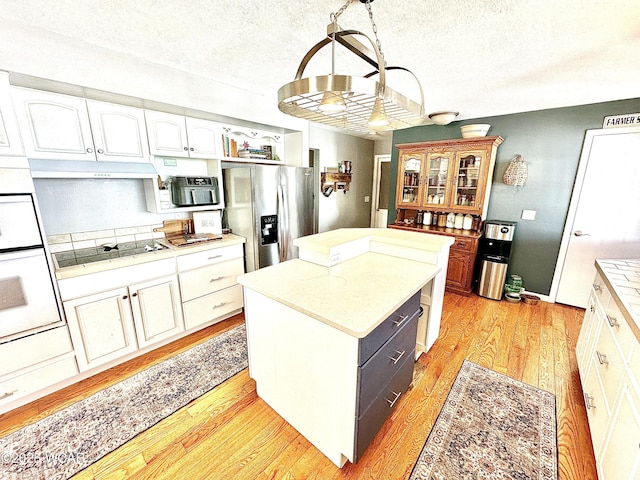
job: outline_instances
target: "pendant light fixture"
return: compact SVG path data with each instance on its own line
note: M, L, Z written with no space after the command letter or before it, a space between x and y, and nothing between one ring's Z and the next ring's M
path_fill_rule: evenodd
M348 0L338 12L330 15L331 22L327 28L327 36L310 49L301 61L294 80L281 87L278 92L278 107L282 112L300 118L366 134L378 131L386 131L418 125L424 121L424 95L419 81L415 75L406 68L386 65L381 49L371 7L372 0L359 0L367 9L375 37L375 42L361 32L354 30L342 30L337 23L337 19L355 0ZM372 72L361 77L335 74L335 49L338 44L344 47L357 57L375 68ZM391 70L400 70L412 75L416 82L420 96L420 103L415 102L392 89L386 83L386 73ZM303 78L304 70L314 55L331 42L332 51L331 59L331 74ZM370 48L359 41L357 37L364 37L370 44Z

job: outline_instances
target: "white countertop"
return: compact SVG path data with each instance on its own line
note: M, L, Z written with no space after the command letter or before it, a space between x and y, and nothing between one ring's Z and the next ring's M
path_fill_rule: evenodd
M238 282L244 286L358 338L364 337L441 271L436 259L429 256L447 252L453 240L448 237L396 230L364 229L341 229L296 239L293 243L299 247L300 259L292 260L246 274L238 278Z
M598 259L595 264L596 268L603 278L610 290L614 300L624 316L639 342L640 342L640 259Z
M109 259L102 261L59 268L55 268L55 275L57 279L64 279L92 273L101 272L117 268L125 267L179 256L232 245L246 243L246 238L232 234L224 234L220 240L215 240L191 244L180 247L175 246L161 239L157 240L167 247L166 249L143 253L139 255L134 255Z

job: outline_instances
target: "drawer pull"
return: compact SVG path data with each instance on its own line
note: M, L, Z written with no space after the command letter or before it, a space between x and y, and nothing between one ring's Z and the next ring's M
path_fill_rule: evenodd
M592 403L594 398L595 397L588 395L586 392L585 394L585 406L587 410L596 408L594 404Z
M229 302L222 302L218 304L213 306L212 309L215 309L223 306L227 304Z
M595 307L594 305L590 305L590 312L594 313L593 312L595 311Z
M596 284L592 284L592 286L595 292L596 291L601 291L602 289L602 287L600 285Z
M395 352L399 355L395 358L391 356L387 357L390 358L392 361L394 365L403 357L406 352L405 350L401 351L401 352L396 350Z
M223 276L219 276L219 277L213 278L212 277L209 281L209 283L211 283L224 279L222 278L226 278Z
M0 400L3 400L13 395L18 391L16 390L12 391L3 393L5 394L0 395Z
M391 391L392 394L396 396L395 397L393 400L386 399L389 404L389 408L392 408L400 396L401 396L402 392L395 392Z
M219 255L215 255L215 256L208 257L208 260L212 260L222 257L222 256L220 253Z
M608 365L609 363L606 354L603 354L596 350L596 354L599 362L601 365Z
M404 315L406 316L400 316L400 319L398 320L393 321L393 323L397 326L399 326L403 324L409 317L409 315Z
M620 327L620 325L617 320L617 318L609 315L606 315L607 320L610 326L613 327Z

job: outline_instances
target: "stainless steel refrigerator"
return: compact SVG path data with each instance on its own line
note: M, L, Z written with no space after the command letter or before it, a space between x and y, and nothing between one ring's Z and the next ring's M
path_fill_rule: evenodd
M314 233L313 169L309 168L272 165L230 164L223 165L225 200L225 213L223 222L236 234L243 236L247 239L245 246L245 260L247 272L298 257L297 249L292 243L294 239Z

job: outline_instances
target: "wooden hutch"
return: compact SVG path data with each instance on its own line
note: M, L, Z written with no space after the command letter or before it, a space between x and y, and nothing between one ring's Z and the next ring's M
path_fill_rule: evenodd
M447 291L468 295L472 292L479 240L482 235L482 225L486 217L497 150L503 139L499 136L456 139L395 145L399 149L398 164L398 180L396 192L396 220L389 228L452 236L456 239L450 250L446 286Z

